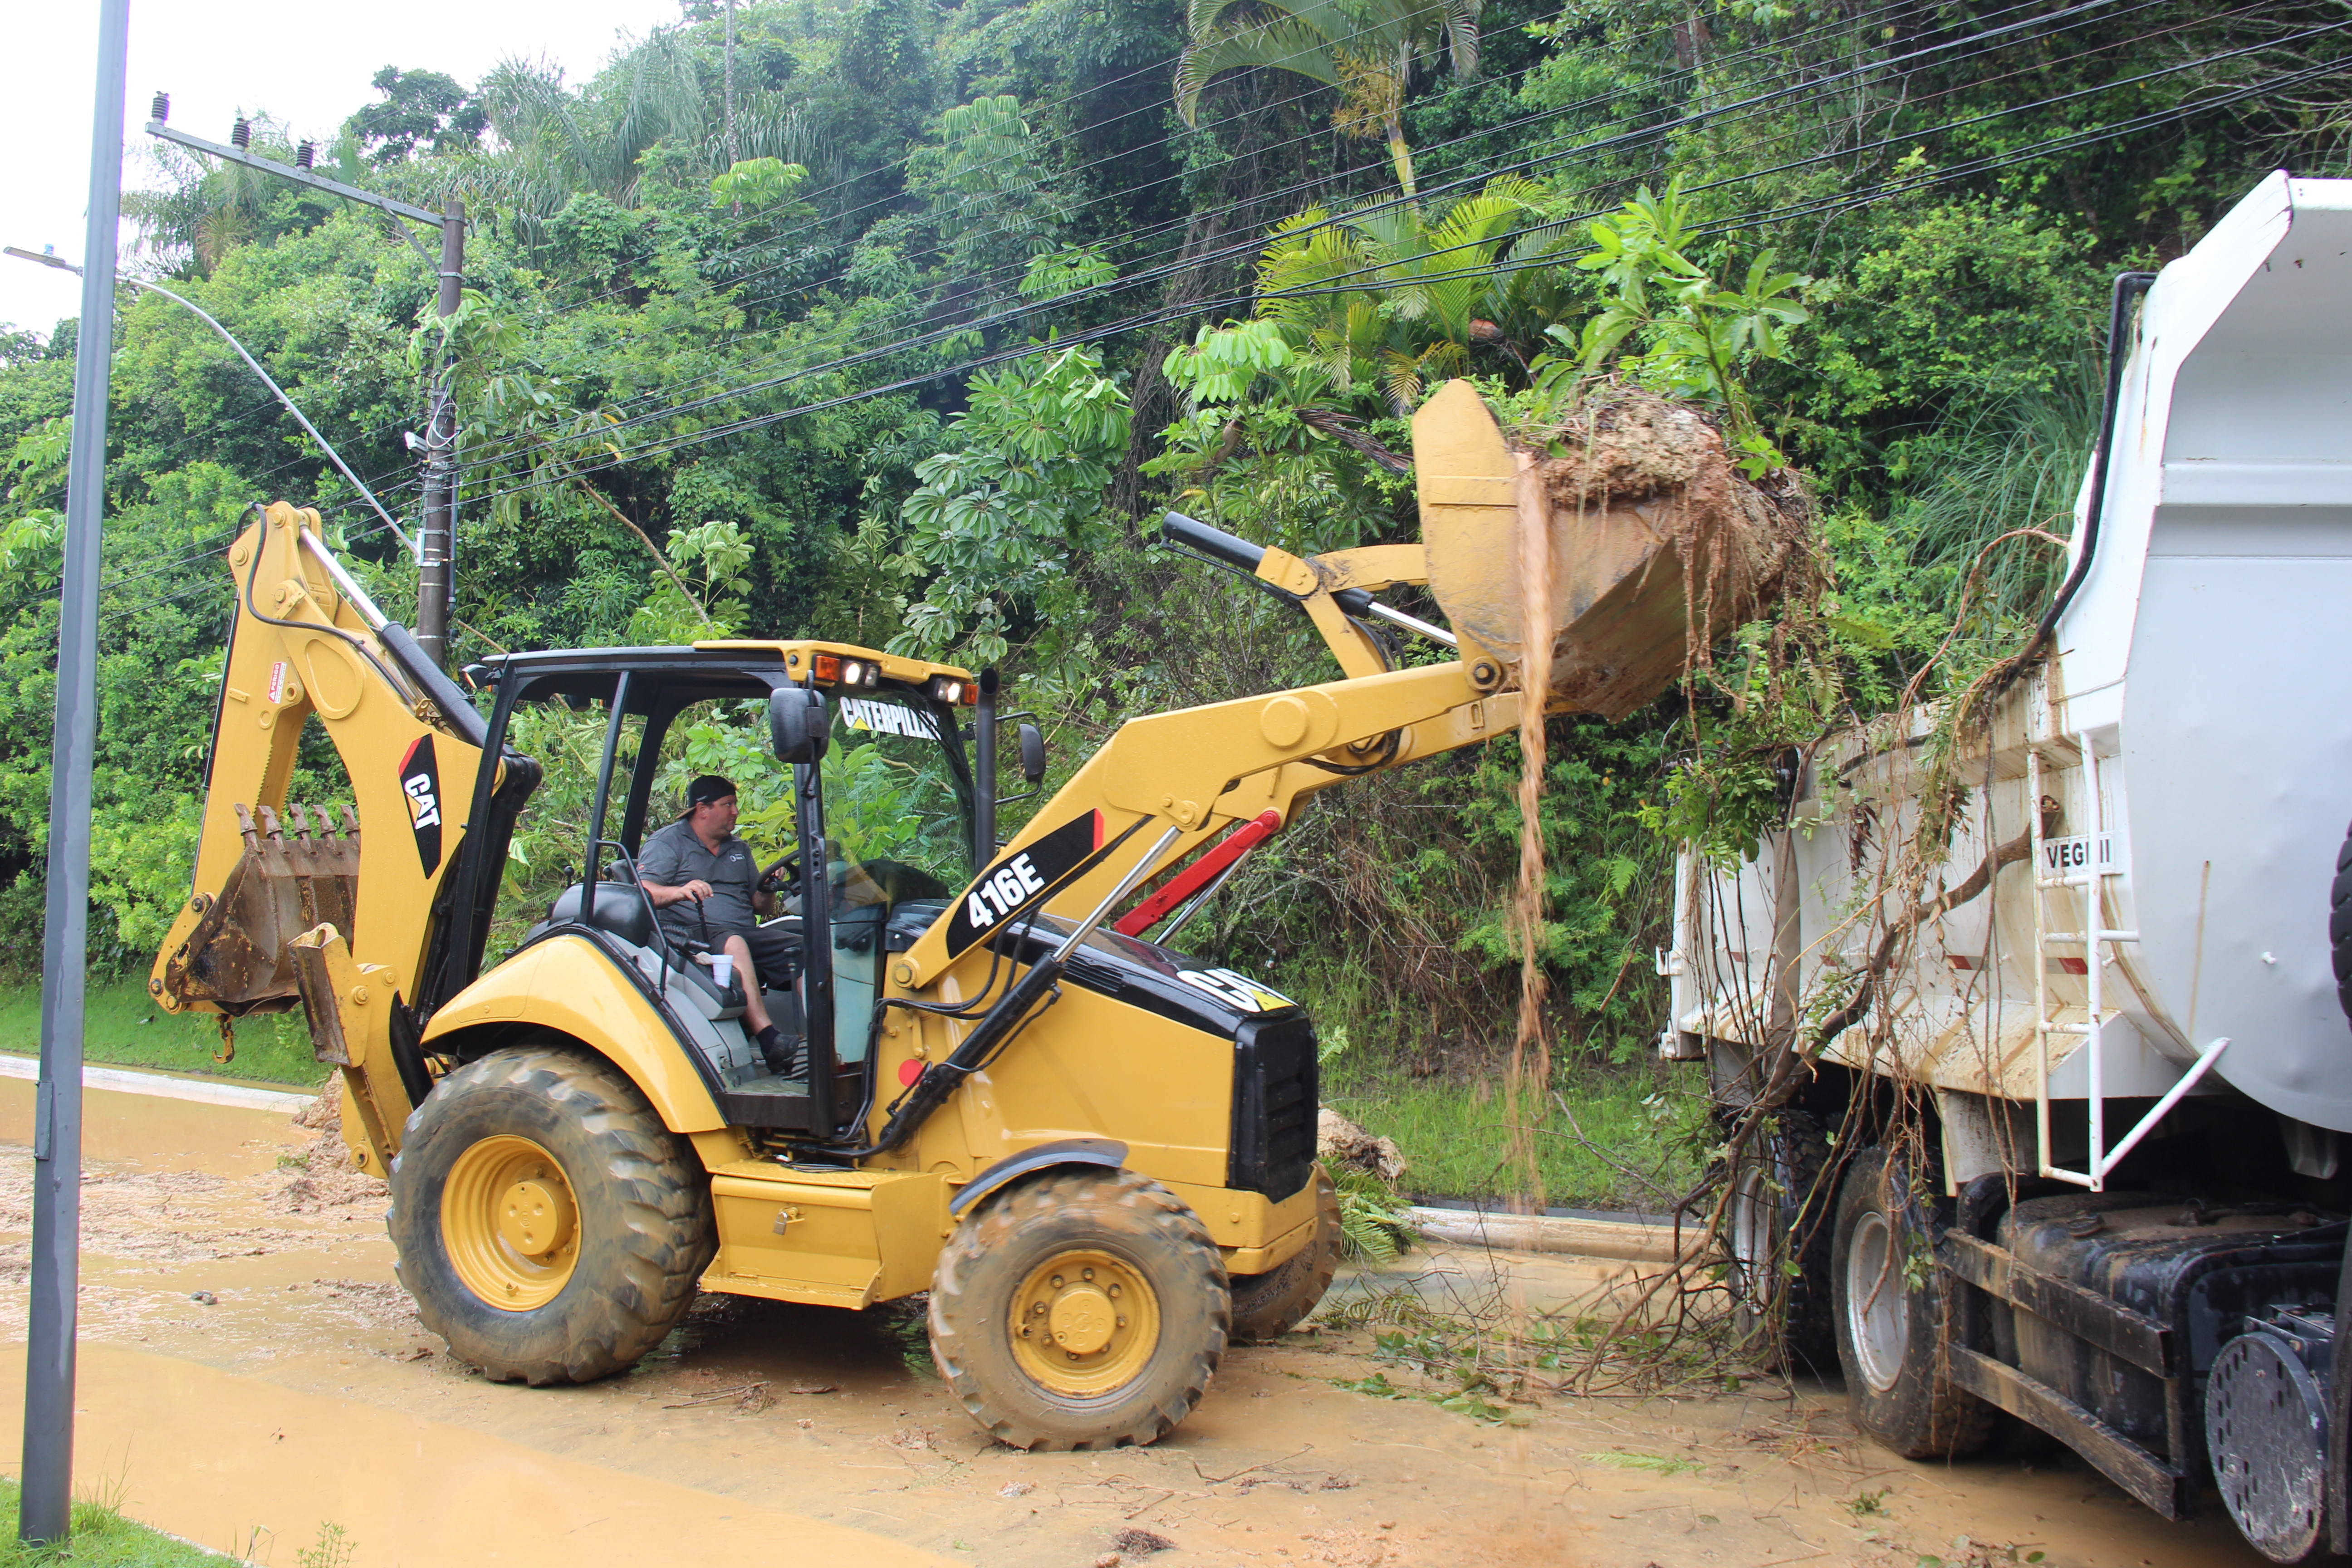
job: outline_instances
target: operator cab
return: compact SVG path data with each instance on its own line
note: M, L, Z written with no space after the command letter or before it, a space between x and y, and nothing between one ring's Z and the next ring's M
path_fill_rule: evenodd
M536 918L515 950L559 936L585 937L615 963L673 1027L731 1124L831 1136L861 1124L875 1089L868 1071L887 953L909 948L971 876L993 813L977 808L971 751L993 741L993 704L967 672L831 644L732 643L681 647L588 649L509 655L467 672L493 693L492 746L549 737L581 751L594 733L594 779L584 798L551 807L562 814L572 880L552 897L525 889ZM677 816L687 779L716 770L738 785L740 836L776 886L777 913L763 924L793 938L792 974L762 976L765 1009L787 1037L798 1036L803 1072L788 1079L769 1071L747 1025L743 973L719 983L711 951L673 905L667 929L637 879L636 860L646 837ZM793 706L808 731L793 760L778 761L770 717L772 700Z

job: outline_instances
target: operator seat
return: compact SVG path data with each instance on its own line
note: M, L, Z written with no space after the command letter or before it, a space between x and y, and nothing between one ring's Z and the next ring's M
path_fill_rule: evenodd
M669 969L718 1003L714 1022L740 1018L747 1006L747 997L740 974L723 987L718 985L710 970L677 948L658 928L642 891L632 882L600 880L587 924L635 947L656 952L667 943L669 952ZM585 885L575 883L560 893L548 910L548 925L581 924Z

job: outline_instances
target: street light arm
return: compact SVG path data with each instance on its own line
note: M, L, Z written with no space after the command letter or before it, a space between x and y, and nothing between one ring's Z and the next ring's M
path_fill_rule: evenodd
M263 158L244 150L197 137L152 120L143 126L146 133L213 156L255 168L274 176L293 181L439 229L443 215L336 181L312 172Z
M123 277L118 280L161 295L189 310L228 343L372 507L414 558L420 555L415 542L402 530L374 495L254 356L223 325L205 310L172 290L143 279ZM15 247L5 247L5 254L79 275L81 268L58 257L37 254Z

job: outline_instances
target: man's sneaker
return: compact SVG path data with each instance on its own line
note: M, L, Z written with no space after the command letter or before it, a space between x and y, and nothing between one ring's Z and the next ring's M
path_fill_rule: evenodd
M783 1039L779 1028L772 1024L758 1033L757 1041L761 1056L771 1073L780 1078L793 1079L803 1076L799 1041Z

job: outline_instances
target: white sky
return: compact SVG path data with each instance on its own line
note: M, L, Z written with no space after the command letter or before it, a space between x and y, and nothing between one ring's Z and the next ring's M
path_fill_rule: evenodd
M681 16L677 0L407 0L392 7L257 0L230 6L182 0L131 0L125 137L125 182L134 187L147 181L142 126L154 91L171 93L173 126L225 143L237 111L264 111L287 122L296 139L329 140L350 112L376 99L369 79L383 65L443 71L469 85L508 56L544 57L579 82L603 66L624 30L635 37ZM0 181L0 242L37 251L47 245L78 263L83 252L96 58L97 0L24 0L7 6L7 56L17 63L0 71L0 145L12 149ZM78 278L0 256L0 322L47 331L79 309Z

